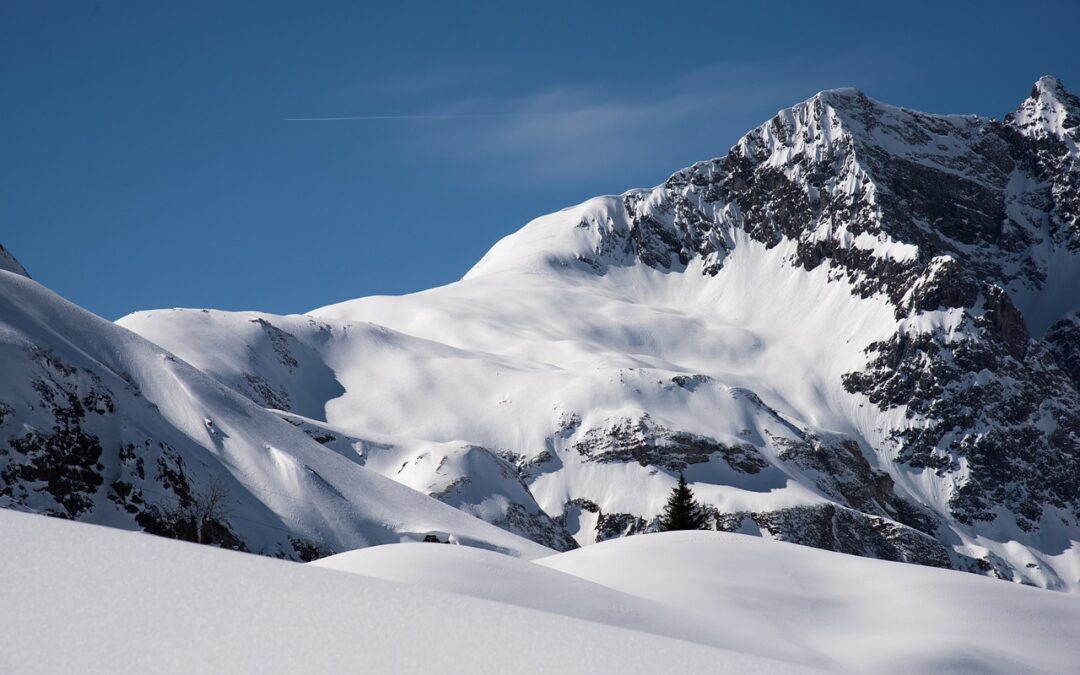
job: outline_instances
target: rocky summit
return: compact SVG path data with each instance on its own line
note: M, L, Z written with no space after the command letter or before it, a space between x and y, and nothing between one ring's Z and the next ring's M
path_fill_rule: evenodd
M655 530L668 493L682 472L707 512L708 527L876 558L958 569L1052 589L1080 589L1080 193L1080 101L1053 77L1042 77L1016 110L1000 119L924 113L883 104L854 89L827 90L778 114L740 139L725 155L678 171L661 186L597 198L533 221L492 248L460 282L407 296L362 298L297 315L174 309L134 313L111 326L72 307L28 279L10 254L0 248L0 281L6 285L0 359L31 384L0 388L0 499L10 506L192 538L193 517L216 494L224 504L195 536L268 555L308 558L398 538L456 541L528 556Z

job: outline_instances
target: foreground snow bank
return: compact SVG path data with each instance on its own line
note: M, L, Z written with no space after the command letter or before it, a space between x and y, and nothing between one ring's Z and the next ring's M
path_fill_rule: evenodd
M333 556L312 564L530 607L661 635L676 635L687 640L837 672L915 673L942 672L1014 673L1025 672L1071 673L1080 668L1080 599L958 572L856 557L749 536L714 532L680 532L627 537L529 562L480 551L444 546L381 546Z
M788 664L547 612L420 587L177 542L142 534L0 510L0 574L4 611L0 613L0 672L360 672L520 673L533 672L594 673L619 672L793 672ZM415 552L452 547L415 544Z
M1075 672L1080 661L1080 600L1073 596L1013 585L961 573L854 557L747 536L711 532L644 535L616 540L530 562L477 549L435 544L388 545L341 554L307 566L0 509L0 565L5 611L0 614L0 672L232 672L327 671L492 673L499 672L850 672L866 673Z

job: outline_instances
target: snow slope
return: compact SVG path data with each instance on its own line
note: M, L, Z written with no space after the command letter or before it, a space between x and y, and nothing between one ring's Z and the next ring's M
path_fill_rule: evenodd
M74 306L27 277L0 270L0 498L1 504L113 526L144 529L169 536L190 537L186 523L171 515L177 507L194 502L212 485L221 486L227 495L222 513L204 524L206 542L276 556L302 558L374 544L423 539L429 535L533 558L550 550L499 529L348 461L292 426L140 336Z
M944 570L873 560L737 534L710 532L674 532L623 538L529 562L448 546L382 546L332 556L309 564L602 622L777 659L836 672L867 673L981 673L1072 673L1080 661L1080 644L1074 638L1080 626L1080 603L1076 598Z
M728 446L762 446L769 438L798 439L809 418L827 433L851 432L853 426L839 413L859 408L831 384L861 359L861 349L896 325L888 308L854 299L842 284L826 285L827 270L810 272L778 266L787 252L746 242L732 254L715 283L702 286L699 277L630 266L599 278L573 271L555 274L495 273L401 298L366 298L298 317L188 310L157 310L124 317L120 324L171 348L223 382L260 400L245 383L257 376L272 391L341 391L323 402L324 411L302 408L332 436L371 440L353 458L431 494L440 494L448 483L409 480L413 472L442 465L448 443L486 449L498 455L527 462L556 454L563 467L539 465L525 478L536 501L549 515L562 515L569 501L587 499L607 513L632 513L650 520L658 514L675 478L648 465L593 461L572 448L628 420L697 435ZM740 471L720 457L687 468L699 494L726 511L756 511L826 502L802 470L775 462L775 449L749 450L751 470L760 462L764 470ZM297 354L321 353L321 361L290 370L274 361L262 324L281 330ZM550 230L573 232L587 206L544 218ZM445 475L465 478L494 493L508 493L509 487L464 471ZM767 286L791 302L762 304L747 290ZM570 529L581 544L596 540L594 528ZM527 237L536 223L523 230L520 251L533 251L539 246ZM834 340L853 345L840 360L830 350ZM807 341L803 331L833 338Z
M0 574L4 590L4 611L0 613L0 670L7 672L69 672L132 673L157 672L338 672L551 673L714 672L718 670L743 673L818 672L789 663L632 630L620 626L403 584L125 532L0 510Z
M537 219L495 245L460 282L407 296L361 298L297 316L159 309L127 316L118 323L168 348L222 383L281 415L341 456L513 532L560 550L652 529L679 471L684 471L717 527L867 556L961 569L1050 588L1080 589L1080 364L1080 332L1068 315L1080 308L1069 284L1080 277L1080 198L1076 149L1080 102L1052 78L1042 78L1018 110L1003 121L972 116L932 115L884 104L851 89L829 90L788 109L746 135L726 155L679 171L659 187L595 199Z

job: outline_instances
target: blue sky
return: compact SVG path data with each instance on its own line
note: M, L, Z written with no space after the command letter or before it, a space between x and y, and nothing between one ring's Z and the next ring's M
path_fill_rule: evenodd
M1056 74L1073 92L1080 90L1080 53L1075 45L1080 2L729 3L717 2L472 3L466 2L66 2L3 0L0 11L0 242L12 249L37 280L111 320L134 310L177 306L300 312L355 296L407 293L457 280L493 243L533 218L593 196L656 184L684 165L724 153L741 134L783 108L828 87L857 86L879 100L924 110L1001 116L1016 106L1041 74ZM290 117L404 116L406 118L300 123Z

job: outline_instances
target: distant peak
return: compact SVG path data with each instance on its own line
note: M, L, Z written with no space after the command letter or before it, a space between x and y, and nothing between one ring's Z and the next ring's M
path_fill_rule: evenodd
M1046 75L1038 79L1033 86L1029 100L1034 101L1043 106L1056 106L1064 108L1074 115L1080 114L1080 99L1064 87L1060 80L1053 76Z
M838 97L842 98L865 97L865 94L857 88L853 87L839 87L820 91L816 96L820 98L829 98Z
M1056 77L1045 75L1036 81L1028 98L1022 102L1016 112L1009 115L1006 120L1026 135L1034 138L1055 137L1063 141L1075 152L1080 141L1080 99L1066 89Z
M30 275L9 250L0 244L0 270L14 273L25 277L30 278Z
M827 106L839 112L843 115L854 115L864 121L886 114L893 114L903 109L871 97L862 90L854 87L844 87L824 90L800 105L804 106L816 103Z
M816 101L826 104L832 107L842 109L857 105L864 108L868 103L878 103L872 99L859 89L852 87L844 87L842 88L834 88L821 91L804 103L804 105Z
M1060 81L1056 77L1049 75L1044 75L1037 80L1032 89L1031 98L1037 99L1045 95L1048 95L1057 98L1063 94L1068 95L1068 93L1064 88Z

